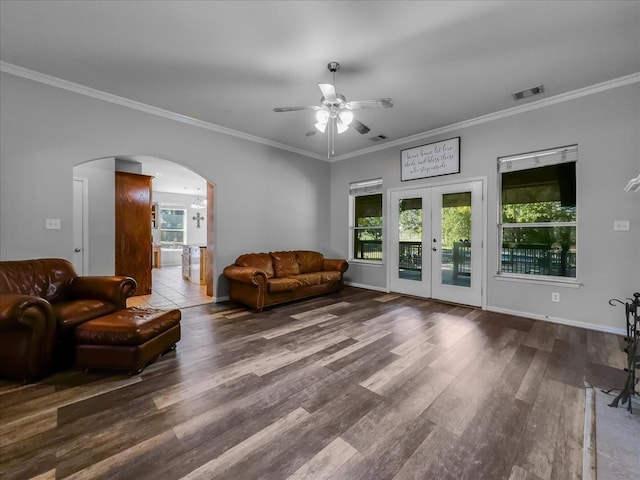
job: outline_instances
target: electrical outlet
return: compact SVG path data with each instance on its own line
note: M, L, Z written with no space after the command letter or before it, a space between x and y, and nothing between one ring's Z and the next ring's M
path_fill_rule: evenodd
M552 296L551 298L552 302L560 302L560 296L559 292L552 292Z

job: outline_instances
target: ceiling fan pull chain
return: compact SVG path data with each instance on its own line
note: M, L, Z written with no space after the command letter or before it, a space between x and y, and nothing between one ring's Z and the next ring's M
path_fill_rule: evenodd
M331 154L333 155L335 154L334 150L335 144L335 134L336 122L335 118L332 118L331 133Z
M335 152L334 151L335 140L333 138L333 119L332 117L329 121L329 137L331 140L331 154L332 156Z

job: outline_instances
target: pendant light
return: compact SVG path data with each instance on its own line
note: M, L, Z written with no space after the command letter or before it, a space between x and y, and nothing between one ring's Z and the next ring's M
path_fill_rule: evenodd
M206 208L206 206L205 199L200 200L199 196L200 188L198 188L197 191L197 195L196 199L193 204L192 203L190 207L194 209L202 209Z

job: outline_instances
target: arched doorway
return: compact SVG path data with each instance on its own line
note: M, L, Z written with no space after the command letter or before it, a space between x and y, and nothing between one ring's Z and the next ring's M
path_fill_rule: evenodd
M84 206L88 223L83 228L87 235L87 244L81 247L87 259L83 272L90 275L114 274L115 256L115 207L114 180L116 171L151 176L151 193L150 200L156 215L155 226L150 214L150 225L154 247L157 252L154 256L155 264L152 274L152 288L151 297L137 300L150 302L156 306L169 306L169 301L181 307L211 302L213 293L213 231L214 185L192 171L173 161L146 155L124 155L87 161L74 167L74 180L83 179L88 193ZM183 245L202 247L205 272L202 284L198 278L184 280L182 273L182 261ZM177 212L183 221L181 225L163 222L163 217ZM74 218L74 225L82 220ZM161 291L165 293L164 298L158 295ZM193 208L198 202L201 208ZM184 290L191 285L192 290Z

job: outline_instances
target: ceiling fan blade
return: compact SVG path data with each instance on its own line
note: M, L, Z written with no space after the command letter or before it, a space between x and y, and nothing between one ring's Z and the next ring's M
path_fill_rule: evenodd
M324 84L318 83L319 87L325 100L332 104L337 102L336 92L335 90L335 86L331 84Z
M274 112L287 112L291 111L310 110L318 110L322 108L323 107L317 106L292 106L290 107L278 107L273 109Z
M353 119L351 125L354 129L355 129L361 134L365 134L369 132L370 128L362 123L356 119Z
M374 99L355 101L347 102L345 107L352 110L356 109L377 108L389 108L393 107L393 102L391 98L377 98L379 99Z

